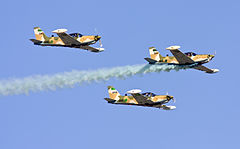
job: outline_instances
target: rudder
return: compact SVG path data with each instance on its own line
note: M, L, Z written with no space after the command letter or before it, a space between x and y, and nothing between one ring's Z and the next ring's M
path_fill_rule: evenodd
M119 100L120 93L112 86L108 86L108 90L109 96L110 98L115 100Z
M155 47L150 47L149 50L150 55L151 59L158 61L162 60L163 58L161 54L157 51Z
M43 41L47 40L48 38L44 33L39 27L34 27L34 32L36 39L36 40Z

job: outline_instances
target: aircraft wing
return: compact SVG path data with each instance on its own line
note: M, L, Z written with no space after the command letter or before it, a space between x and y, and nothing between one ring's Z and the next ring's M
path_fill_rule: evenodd
M146 99L148 98L144 96L143 95L138 93L136 93L132 94L132 95L139 104L147 104L145 103L150 104L154 104L154 102L150 100Z
M176 109L176 106L172 106L162 105L158 108L162 108L164 110L172 110Z
M218 69L210 69L204 66L200 65L193 68L201 71L205 71L207 73L215 73L219 71Z
M71 44L77 45L81 45L81 42L78 41L72 37L68 34L64 32L60 33L58 33L56 34L60 37L64 44L69 45L73 45Z
M172 53L179 63L180 64L189 64L194 63L194 61L183 53L177 48L180 46L172 46L168 48L165 48L171 51L171 53Z
M90 50L88 51L95 52L100 52L104 50L103 48L96 48L89 46L80 46L81 49Z
M59 29L52 31L52 32L57 34L61 39L65 45L81 45L81 42L78 41L72 37L68 34L66 33L67 29Z

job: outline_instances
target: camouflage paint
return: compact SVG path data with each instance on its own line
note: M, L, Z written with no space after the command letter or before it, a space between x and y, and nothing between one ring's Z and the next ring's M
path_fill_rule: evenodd
M38 27L34 27L34 32L36 39L36 40L43 41L45 43L47 43L59 45L65 45L63 41L62 41L60 37L47 37L42 30ZM89 42L93 44L97 42L99 39L100 41L101 36L96 35L98 36L90 35L92 36L87 35L89 36L74 37L72 37L82 43L89 43Z
M150 52L151 59L153 59L159 62L160 63L166 63L179 64L179 63L175 57L173 56L168 56L164 57L161 55L160 54L156 49L155 47L150 47L149 50L149 54ZM205 61L202 63L206 63L210 61L214 56L215 55L204 54L200 54L202 55L189 56L187 56L193 60L193 61L198 62Z
M115 103L119 104L123 103L121 104L127 104L125 103L139 105L141 104L138 104L137 100L132 96L121 96L117 90L112 86L108 86L108 90L110 98L111 99L115 100ZM161 102L168 103L172 98L173 100L173 96L165 95L158 95L154 96L150 95L148 96L144 96L147 97L147 100L150 100L157 103ZM141 105L144 106L149 106L147 105ZM153 106L148 105L151 107Z

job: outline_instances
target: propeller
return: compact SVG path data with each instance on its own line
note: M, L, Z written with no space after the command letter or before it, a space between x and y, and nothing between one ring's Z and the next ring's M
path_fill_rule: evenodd
M175 104L176 100L173 96L169 96L168 90L166 93L167 97L167 99L171 100L172 99Z
M103 45L100 38L99 42L101 49L103 46Z
M173 102L176 103L176 99L174 98L172 98Z
M171 96L167 95L168 100L170 101L172 99L175 104L176 100L173 96Z
M103 46L102 42L101 41L101 37L99 40L100 48L104 47ZM100 36L98 34L97 28L94 28L94 29L96 36Z

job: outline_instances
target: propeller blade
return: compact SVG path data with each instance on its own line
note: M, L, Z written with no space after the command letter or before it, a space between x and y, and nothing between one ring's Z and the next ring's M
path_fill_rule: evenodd
M94 28L95 34L98 36L99 35L97 29L98 28ZM101 43L101 39L99 39L100 48L104 47L103 46L102 41Z
M176 99L174 98L172 99L174 103L176 103Z
M101 40L99 40L100 47L102 48L103 46Z

